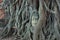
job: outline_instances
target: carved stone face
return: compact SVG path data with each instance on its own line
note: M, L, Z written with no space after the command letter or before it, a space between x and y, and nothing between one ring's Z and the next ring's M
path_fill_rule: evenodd
M38 21L38 16L32 16L32 26L35 27Z

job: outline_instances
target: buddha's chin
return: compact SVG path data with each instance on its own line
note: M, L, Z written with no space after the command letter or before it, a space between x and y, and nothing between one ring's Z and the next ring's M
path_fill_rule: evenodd
M35 24L31 25L34 27L37 25Z

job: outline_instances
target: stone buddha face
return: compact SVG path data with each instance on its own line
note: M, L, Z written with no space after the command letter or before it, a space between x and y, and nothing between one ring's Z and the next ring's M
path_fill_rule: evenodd
M32 15L32 26L35 27L38 21L39 17L38 13L35 13L35 11Z

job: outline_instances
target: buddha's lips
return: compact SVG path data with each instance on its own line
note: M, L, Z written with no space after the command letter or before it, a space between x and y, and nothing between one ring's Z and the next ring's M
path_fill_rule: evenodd
M0 0L0 3L4 2L2 1L4 0Z
M2 9L0 9L0 19L3 19L5 15L4 12L4 10Z

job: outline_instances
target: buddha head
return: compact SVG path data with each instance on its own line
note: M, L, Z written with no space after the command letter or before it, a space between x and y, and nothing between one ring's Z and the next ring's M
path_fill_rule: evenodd
M32 25L33 27L36 26L37 22L38 22L39 16L38 12L35 10L34 9L32 16L31 21L32 19Z

